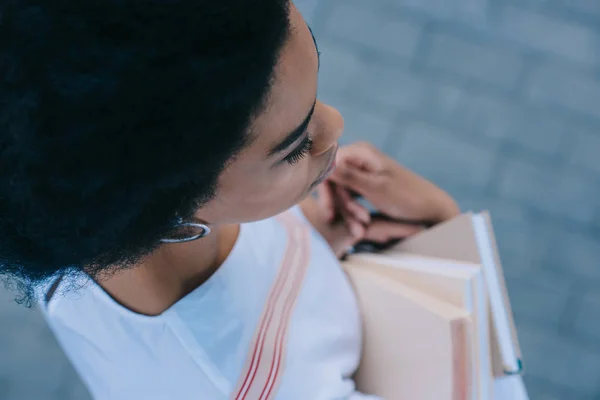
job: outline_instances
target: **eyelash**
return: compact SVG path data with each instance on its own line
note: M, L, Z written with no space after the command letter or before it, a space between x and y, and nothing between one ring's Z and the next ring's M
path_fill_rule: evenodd
M284 159L284 161L291 165L295 165L305 157L309 153L312 148L313 144L313 140L308 137L301 143L301 145L291 153L287 155ZM322 53L319 51L317 51L319 59Z
M311 150L313 145L313 141L308 136L301 144L300 146L291 153L285 157L284 161L291 165L295 165L305 157Z

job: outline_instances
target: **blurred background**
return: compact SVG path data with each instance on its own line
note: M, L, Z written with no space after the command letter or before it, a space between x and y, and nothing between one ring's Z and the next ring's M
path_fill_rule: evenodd
M435 181L455 196L464 210L491 210L527 368L525 380L532 400L600 400L600 0L297 0L297 4L313 28L321 51L320 99L339 108L346 120L345 143L366 139L408 167ZM13 295L0 289L0 400L84 400L90 398L37 312L14 304Z

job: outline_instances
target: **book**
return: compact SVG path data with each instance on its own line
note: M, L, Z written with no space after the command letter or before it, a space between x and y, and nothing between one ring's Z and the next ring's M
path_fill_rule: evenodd
M360 304L363 323L364 348L360 366L355 377L358 388L363 392L376 395L386 399L453 400L471 400L472 368L470 351L471 337L471 320L468 312L368 269L345 263L344 267L355 289Z
M493 390L491 371L491 361L489 337L489 330L488 297L480 265L469 263L405 254L398 254L393 257L384 256L377 254L359 254L348 257L344 264L346 269L351 268L361 268L377 273L394 281L411 287L439 300L447 303L466 311L471 316L471 322L469 335L472 339L469 350L471 357L470 363L474 366L471 370L471 399L491 399Z
M503 271L489 212L476 213L468 212L407 239L385 252L387 256L394 258L394 254L409 253L473 263L481 265L489 297L491 322L491 346L492 368L494 376L498 377L523 373L522 355L514 322L513 314L506 287Z
M406 239L390 248L373 253L371 249L349 255L342 264L356 291L363 319L364 334L362 359L356 375L357 388L363 392L378 395L387 400L408 398L413 399L528 400L527 392L522 380L523 366L521 351L490 216L487 212L477 214L469 212Z

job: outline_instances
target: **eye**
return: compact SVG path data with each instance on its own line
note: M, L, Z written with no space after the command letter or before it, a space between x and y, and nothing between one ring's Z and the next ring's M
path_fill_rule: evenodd
M285 157L284 161L291 165L293 165L297 163L305 157L310 151L312 149L313 141L307 136L299 146L292 152Z

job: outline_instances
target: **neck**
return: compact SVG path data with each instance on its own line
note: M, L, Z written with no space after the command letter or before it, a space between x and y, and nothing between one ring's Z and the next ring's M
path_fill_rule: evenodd
M183 297L207 281L222 264L230 253L239 233L239 225L224 225L213 228L211 234L206 237L191 242L175 244L165 244L143 260L139 266L119 272L99 284L119 303L135 312L147 315L159 315L170 307Z

